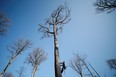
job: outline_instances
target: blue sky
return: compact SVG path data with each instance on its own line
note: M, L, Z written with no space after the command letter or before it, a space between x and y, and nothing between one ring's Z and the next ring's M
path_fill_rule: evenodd
M105 13L96 14L96 12L95 8L92 4L97 0L91 0L87 1L83 0L67 0L68 4L71 9L71 21L67 24L64 27L63 32L59 35L58 36L59 45L60 57L61 61L65 61L68 66L70 61L73 57L73 53L76 52L83 54L83 53L87 55L87 61L90 62L100 75L103 76L106 74L107 77L111 77L113 73L111 71L107 65L105 61L108 59L112 58L116 58L116 30L116 11L113 12L109 14ZM50 14L61 4L63 4L65 0L0 0L0 11L3 11L11 20L11 25L9 30L8 31L7 36L1 37L0 38L0 55L1 53L0 60L0 72L6 64L8 60L8 57L9 53L6 49L6 46L10 44L15 40L19 38L29 39L33 41L33 45L32 49L29 49L25 51L22 55L18 56L11 66L9 68L6 72L12 72L14 75L16 77L18 76L15 70L19 70L20 66L25 65L27 69L25 73L26 77L29 77L31 74L31 67L29 64L28 66L24 64L23 63L28 53L34 48L39 47L45 49L45 50L48 55L48 59L41 65L39 67L37 74L38 77L54 77L54 69L53 48L54 50L53 43L53 38L48 38L40 40L41 35L42 34L37 31L38 27L38 24L43 24L46 18L49 18ZM63 76L70 77L76 77L77 75L71 68L67 68L67 69L63 75Z

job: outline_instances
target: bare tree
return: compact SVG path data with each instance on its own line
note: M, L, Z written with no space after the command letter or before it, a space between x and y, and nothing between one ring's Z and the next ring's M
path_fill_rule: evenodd
M71 68L75 71L82 77L83 77L83 71L84 67L85 67L83 62L81 61L86 59L79 59L81 58L77 55L75 55L73 60L71 60L70 65Z
M92 67L92 65L88 65L87 62L85 61L86 60L86 57L85 56L82 57L82 56L80 56L79 54L76 54L74 55L74 59L71 60L71 62L70 62L70 66L73 70L76 71L81 77L84 77L85 75L88 75L92 77L100 77L100 75L98 74L98 72ZM86 70L89 72L89 74L86 74L83 72ZM89 67L89 66L91 66ZM93 73L93 72L95 72ZM94 74L94 73L96 73ZM91 68L90 68L91 67ZM92 71L93 70L93 71ZM96 75L95 75L96 74Z
M44 62L47 58L47 56L43 49L37 48L38 49L34 49L32 53L29 54L26 60L27 63L32 65L33 66L32 77L35 77L36 73L37 70L39 65Z
M7 69L11 64L15 58L28 48L31 47L32 44L30 40L26 40L20 39L19 40L13 43L12 45L8 46L7 50L8 48L8 50L11 54L11 55L10 59L5 67L1 73L0 76L1 77L3 76Z
M14 77L12 73L5 73L3 77Z
M116 71L116 59L111 59L107 60L107 62L108 66L112 69L115 69Z
M114 69L115 71L114 77L115 76L116 77L116 59L110 59L106 61L108 65L110 68L110 69Z
M54 61L55 60L54 64L55 68L55 77L62 77L61 71L60 68L60 61L59 54L58 43L57 36L61 31L62 33L63 25L69 22L70 20L70 10L67 5L66 2L64 5L60 5L51 15L50 18L47 19L45 25L43 25L39 24L39 28L38 31L43 33L42 39L43 38L48 37L52 37L53 35L54 39L54 59L55 57Z
M1 12L0 13L0 35L5 35L7 30L8 30L10 20L9 20L7 16L6 18L6 15Z
M94 4L96 7L96 9L98 13L101 12L107 11L107 13L109 13L115 10L116 8L116 0L97 0L95 4Z
M18 72L17 70L17 72L19 76L17 77L24 77L25 67L23 66L21 67L20 68Z

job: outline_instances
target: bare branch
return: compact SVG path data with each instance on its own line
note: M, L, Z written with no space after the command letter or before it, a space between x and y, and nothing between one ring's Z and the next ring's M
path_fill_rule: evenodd
M21 67L20 67L19 71L15 71L17 72L19 76L17 77L24 77L25 67L23 66Z
M39 24L39 28L38 31L43 33L43 36L41 38L47 37L51 37L54 33L55 32L52 32L50 28L44 26Z
M61 25L68 23L71 19L70 16L70 10L67 5L67 3L63 4L65 5L60 5L51 15L51 16L54 20L55 25L58 25L56 26Z
M15 42L11 45L7 47L8 51L10 51L13 56L15 55L13 54L18 55L20 54L28 48L30 48L32 45L31 41L29 40L17 39L19 40Z
M26 40L20 39L19 40L15 42L7 48L8 50L8 52L9 50L12 55L10 59L9 60L9 61L1 73L0 76L1 77L3 76L7 69L11 64L15 58L28 48L31 47L32 44L30 40Z
M84 63L81 61L85 59L81 59L79 56L79 55L76 54L74 57L75 58L71 61L70 66L73 70L77 72L81 77L83 77L83 75Z
M43 34L42 38L46 37L50 37L54 35L54 32L53 27L56 26L56 30L57 28L56 33L59 34L57 33L62 32L63 24L65 24L69 22L71 18L70 17L70 10L67 5L67 3L63 4L65 5L60 5L51 15L46 21L45 25L39 25L39 27L38 31L43 33Z
M43 49L37 48L38 49L34 49L32 53L30 53L27 59L27 62L32 64L35 65L39 65L47 59L47 56Z
M74 59L71 60L70 65L73 70L76 71L81 77L84 77L84 75L88 75L92 77L100 77L100 75L97 73L97 71L90 65L91 69L89 68L89 66L85 60L86 59L86 56L80 56L79 54L76 54L74 55ZM86 70L86 71L88 71L88 74L85 74L84 71ZM95 72L96 74L92 73ZM91 70L91 69L93 69ZM92 71L92 70L94 70Z
M0 35L5 35L7 30L8 30L10 20L6 17L6 15L1 12L0 13Z
M115 69L116 71L116 59L111 59L107 60L107 62L108 66L112 69Z
M33 67L32 77L35 77L35 74L37 70L39 65L44 62L47 58L47 56L43 49L37 48L38 49L34 49L32 53L29 54L26 60L27 63L32 65Z
M96 7L96 9L98 13L102 12L107 11L107 13L109 13L115 10L116 8L116 0L97 0L95 4L94 4Z
M97 75L99 77L100 77L99 73L97 72L91 64L89 64L90 66Z

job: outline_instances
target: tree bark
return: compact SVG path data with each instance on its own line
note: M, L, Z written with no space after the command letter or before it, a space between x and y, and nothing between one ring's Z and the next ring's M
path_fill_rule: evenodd
M32 76L33 77L35 77L37 69L37 67L36 65L33 69Z
M61 71L60 68L60 63L59 56L58 45L58 41L56 35L57 35L56 30L56 26L55 24L53 28L54 32L54 52L55 62L54 60L55 64L54 62L55 70L55 77L62 77Z
M16 57L16 55L13 55L15 56L11 58L6 66L0 75L0 77L2 77L5 73L7 69L11 64L12 62Z
M83 75L84 74L80 73L80 76L83 77Z

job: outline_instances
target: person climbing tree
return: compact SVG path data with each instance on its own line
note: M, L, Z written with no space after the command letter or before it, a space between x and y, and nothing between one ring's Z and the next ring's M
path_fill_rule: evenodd
M61 72L62 74L65 69L66 71L67 66L66 68L65 61L64 61L60 63L61 68Z

